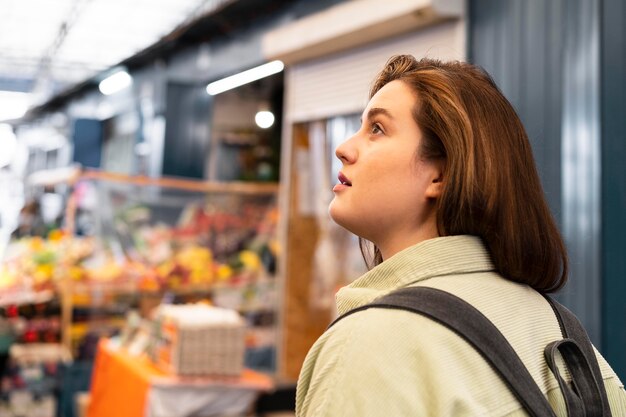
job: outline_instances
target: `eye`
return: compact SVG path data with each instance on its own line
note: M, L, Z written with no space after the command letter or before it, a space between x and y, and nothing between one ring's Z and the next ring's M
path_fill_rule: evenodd
M373 123L371 126L371 133L374 134L379 134L384 133L384 132L381 125L378 123Z

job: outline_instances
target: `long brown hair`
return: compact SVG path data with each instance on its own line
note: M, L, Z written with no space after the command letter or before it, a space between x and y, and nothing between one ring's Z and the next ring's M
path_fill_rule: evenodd
M391 58L375 80L370 92L370 98L387 83L398 79L407 84L418 96L412 113L423 135L422 144L417 153L419 157L427 160L440 159L444 164L443 192L437 202L437 227L440 236L467 234L481 237L491 254L496 268L501 275L513 281L525 283L542 292L557 291L567 281L568 263L565 245L547 205L533 159L531 147L525 130L514 109L485 71L471 64L460 62L443 62L431 59L417 60L411 55L399 55ZM376 246L368 248L367 241L360 239L361 251L369 268L382 262L381 253Z

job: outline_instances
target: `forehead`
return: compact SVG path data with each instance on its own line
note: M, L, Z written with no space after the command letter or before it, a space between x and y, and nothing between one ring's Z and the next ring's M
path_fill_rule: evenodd
M417 99L416 95L407 84L399 80L394 80L381 88L370 100L364 112L365 117L371 108L382 108L387 110L395 117L407 117L412 118L412 111Z

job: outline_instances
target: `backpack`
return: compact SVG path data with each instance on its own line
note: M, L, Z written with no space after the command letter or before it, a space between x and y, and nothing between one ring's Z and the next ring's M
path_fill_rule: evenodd
M372 308L401 309L425 316L447 327L468 342L490 365L508 387L529 415L535 417L555 417L555 413L542 392L510 344L493 323L474 307L460 298L442 290L426 287L407 287L392 292L370 303L347 312L332 322L329 328L341 320L357 312ZM568 417L610 417L611 413L600 369L592 345L584 328L572 312L551 298L545 296L554 311L559 323L563 339L549 343L545 348L544 353L547 364L557 380L565 401ZM572 378L571 386L563 379L555 359L557 352L560 352Z

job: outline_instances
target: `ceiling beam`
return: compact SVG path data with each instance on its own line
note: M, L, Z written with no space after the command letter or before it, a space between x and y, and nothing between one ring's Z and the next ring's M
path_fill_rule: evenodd
M57 35L49 47L45 50L44 54L40 60L35 75L35 83L32 91L34 99L43 102L49 98L49 95L53 93L51 90L53 81L51 73L51 69L54 60L59 50L62 46L68 34L72 27L77 21L80 15L91 0L74 0L67 18L63 21L59 27Z

